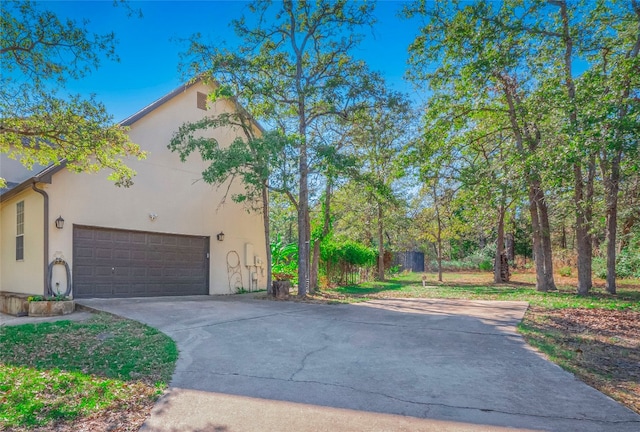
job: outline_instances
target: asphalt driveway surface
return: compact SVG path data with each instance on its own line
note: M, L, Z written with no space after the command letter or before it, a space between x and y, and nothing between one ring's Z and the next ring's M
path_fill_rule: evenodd
M497 431L501 430L608 431L640 431L640 417L548 361L527 346L514 329L526 310L526 303L413 299L379 300L354 305L325 305L257 300L247 296L214 297L196 296L175 298L82 300L78 303L150 324L174 338L181 354L168 393L160 399L142 430L149 431L414 431Z

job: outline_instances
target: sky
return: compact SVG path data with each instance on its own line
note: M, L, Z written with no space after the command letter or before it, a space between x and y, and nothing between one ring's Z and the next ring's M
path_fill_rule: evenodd
M114 32L118 41L116 51L120 59L119 63L104 60L97 71L79 81L70 81L67 86L68 92L86 95L93 94L104 104L115 121L120 121L178 87L186 80L179 68L179 54L187 49L185 39L195 33L201 33L208 41L233 46L237 41L230 27L231 20L248 13L247 2L242 0L176 1L152 1L130 2L131 6L142 11L142 17L128 17L123 6L114 7L111 0L99 1L40 1L38 6L55 12L59 18L70 18L79 22L88 20L87 28L92 32L101 33ZM365 41L353 52L355 57L365 60L371 68L383 74L392 89L409 93L417 102L422 99L421 93L403 79L406 68L407 48L417 34L420 23L400 19L397 14L407 2L395 0L378 1L375 14L378 22L373 28L364 30Z

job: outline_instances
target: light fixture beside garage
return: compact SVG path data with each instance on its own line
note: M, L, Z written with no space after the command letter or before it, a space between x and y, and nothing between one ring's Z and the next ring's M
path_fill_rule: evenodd
M64 220L61 215L55 221L55 225L57 229L63 229L64 225Z
M217 240L222 242L223 240L224 242L224 237L225 235L222 231L216 235Z

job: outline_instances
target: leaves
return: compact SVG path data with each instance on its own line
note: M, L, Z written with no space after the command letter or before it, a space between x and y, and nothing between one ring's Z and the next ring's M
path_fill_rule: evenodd
M71 170L94 172L106 167L112 171L109 178L120 186L130 187L135 172L124 164L125 157L145 158L145 153L129 140L126 128L114 124L105 107L91 97L87 98L63 93L64 85L68 80L81 78L99 66L101 58L116 60L114 33L99 35L90 33L86 28L86 23L79 24L70 20L63 22L54 13L42 9L33 2L10 2L3 6L3 13L0 21L2 32L0 51L3 70L0 92L0 152L18 160L29 169L35 164L47 165L65 162Z

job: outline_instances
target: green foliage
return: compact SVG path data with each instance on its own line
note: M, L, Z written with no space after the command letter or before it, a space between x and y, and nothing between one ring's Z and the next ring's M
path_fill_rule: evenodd
M393 276L397 275L397 274L401 273L401 266L399 265L395 265L397 266L391 266L388 271L388 275Z
M616 275L620 278L640 278L640 253L632 248L627 248L622 250L620 254L617 256L616 267ZM593 272L598 278L605 279L607 274L606 263L606 259L601 257L597 257L593 259Z
M206 117L195 122L183 124L173 136L168 146L170 150L178 153L182 161L186 160L189 155L195 152L199 153L203 161L209 163L208 167L202 172L202 177L205 182L212 184L219 184L236 179L241 179L245 188L244 194L238 194L231 197L235 202L254 201L261 195L263 187L267 187L273 167L278 165L286 146L290 145L290 141L278 132L270 132L260 133L255 130L257 126L248 114L239 109L233 113L224 113L211 117ZM207 132L219 130L235 129L242 131L242 135L236 138L227 146L223 146L216 140L207 136Z
M484 271L492 271L493 269L493 264L491 261L487 260L482 260L478 266L479 270Z
M321 244L321 258L325 263L336 264L346 264L351 266L366 267L371 267L376 265L378 255L376 250L353 241L348 240L343 242L328 241Z
M271 243L272 266L271 270L274 280L292 280L292 283L297 283L297 270L298 248L297 243L285 243L280 235L277 235L275 241Z
M282 177L272 176L270 181L280 181L277 189L286 195L296 208L300 220L309 221L309 174L315 162L327 159L317 155L327 148L315 131L322 129L320 124L327 119L342 120L353 107L361 104L369 97L378 93L379 76L369 72L365 63L352 57L352 52L361 40L358 29L373 23L374 2L352 2L344 0L319 0L315 2L285 2L253 1L246 6L249 13L231 23L239 44L225 49L220 43L209 44L198 34L191 37L189 50L182 56L188 61L189 75L207 77L220 83L225 92L229 90L252 115L279 130L293 144L281 153L283 162ZM311 279L309 270L311 238L310 227L306 223L298 227L299 265L299 277L304 281ZM299 296L306 295L306 284L300 284Z
M47 297L39 295L34 296L30 296L26 299L30 302L49 301L63 301L70 300L70 299L61 294L56 294L56 295L49 297Z
M6 153L9 158L16 159L29 169L36 163L42 165L59 164L63 159L70 170L94 172L106 167L112 171L109 178L122 186L130 186L135 172L124 164L124 159L129 156L144 158L145 154L137 145L130 141L125 128L112 124L112 118L102 104L93 99L62 93L65 83L70 79L80 79L99 66L99 58L116 59L114 33L102 35L91 34L84 25L69 20L63 22L53 13L42 9L33 2L5 2L0 20L0 59L3 67L0 90L0 153Z
M568 266L564 266L566 267L561 267L559 270L559 274L562 276L566 277L570 277L572 273L572 268Z

